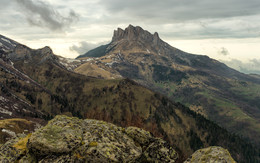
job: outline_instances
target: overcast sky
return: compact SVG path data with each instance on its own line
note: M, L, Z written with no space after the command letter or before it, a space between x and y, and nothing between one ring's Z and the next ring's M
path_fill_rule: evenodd
M249 68L260 72L260 1L257 0L163 0L101 0L0 0L0 16L1 20L0 29L1 34L33 48L39 48L47 45L51 47L57 55L74 58L79 55L98 45L107 43L111 41L113 30L119 27L124 29L130 24L144 28L152 33L157 32L163 40L175 47L194 54L203 54L230 64L232 62L236 67Z

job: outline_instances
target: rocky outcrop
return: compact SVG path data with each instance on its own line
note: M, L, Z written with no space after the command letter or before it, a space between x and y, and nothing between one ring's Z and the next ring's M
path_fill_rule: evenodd
M152 35L151 33L147 31L142 29L141 27L137 26L135 27L131 25L130 25L124 30L118 27L118 29L114 31L114 36L113 34L112 42L115 42L123 40L133 41L137 41L146 42L150 43L155 46L159 44L159 43L163 41L159 38L159 36L157 32L156 32Z
M174 162L177 160L178 156L177 152L166 142L162 139L153 137L150 132L144 130L136 127L132 127L122 128L107 122L89 119L81 120L81 119L64 116L57 116L45 126L31 134L25 135L21 135L10 140L0 147L0 162L52 162L56 163L69 162L127 162ZM229 152L221 147L214 146L198 150L189 158L184 162L187 163L207 162L230 163L235 163Z
M58 60L58 57L54 55L53 51L52 50L49 46L44 46L46 47L37 50L36 53L40 58L40 63L45 62L47 60Z
M58 57L54 55L52 50L51 48L47 46L43 48L35 50L31 49L24 45L19 44L14 48L13 52L12 52L8 54L8 58L9 58L13 61L17 61L22 60L25 62L42 63L47 60L56 60L57 58Z
M149 54L160 55L166 53L168 54L172 50L176 50L168 44L162 40L160 38L158 33L156 32L153 34L148 31L143 29L139 26L134 27L136 26L129 25L128 27L123 30L123 29L119 28L115 30L113 35L112 40L109 44L98 47L82 55L77 57L78 58L91 57L102 57L106 55L109 56L115 54L123 54L123 57L129 53Z
M22 136L18 138L12 139L0 147L0 162L13 162L17 161L24 162L175 162L178 156L175 150L173 149L162 139L153 137L149 132L135 127L122 128L112 124L101 121L88 119L82 120L65 116L57 116L44 127L31 134Z
M22 60L31 60L32 58L32 50L24 45L18 44L14 49L12 53L9 53L8 57L13 61Z
M57 60L58 57L54 55L54 54L51 48L47 46L43 47L44 48L34 50L26 46L8 38L1 35L0 36L0 59L5 59L7 58L13 61L18 61L22 60L27 63L29 62L40 63L44 62L47 60Z
M13 50L19 43L15 41L0 34L0 54L2 50L2 52L9 52Z
M231 156L228 150L225 149L221 147L213 146L211 147L210 147L198 150L193 154L192 155L190 158L185 161L185 163L194 163L203 162L208 163L206 162L212 163L210 162L223 163L235 163L234 159Z

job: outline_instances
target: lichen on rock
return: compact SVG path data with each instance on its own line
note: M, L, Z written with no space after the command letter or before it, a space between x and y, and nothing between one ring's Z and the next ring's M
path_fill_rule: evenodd
M38 130L34 133L31 136L28 143L28 147L34 154L39 156L43 156L51 154L57 154L68 153L75 149L76 147L80 145L82 138L83 131L78 118L69 118L62 116L57 116L55 119L50 121L47 126L44 127Z
M24 135L20 135L20 137L16 137L8 141L0 147L0 162L6 162L6 163L10 162L14 162L21 157L26 153L25 149L22 147L24 144L20 142L23 141L28 136Z
M206 163L210 162L209 163L213 162L220 163L235 163L234 159L233 159L228 151L229 150L223 149L225 148L214 146L213 146L206 148L197 150L194 154L187 159L184 163L199 163L197 162Z
M118 162L119 161L123 161L127 162L128 161L137 159L141 155L142 151L140 147L136 146L134 140L129 137L122 132L122 128L106 122L86 119L82 123L84 132L83 135L82 145L75 151L81 156L81 160L90 161L103 162L107 160Z
M130 137L141 145L143 145L141 146L145 145L151 141L152 137L150 133L150 132L144 130L136 127L128 127L125 129L125 133Z
M162 139L153 137L149 132L135 127L124 128L102 121L88 119L82 120L77 118L73 118L65 116L57 116L46 125L30 135L12 139L0 147L0 162L55 162L59 163L66 162L132 162L175 162L177 158L177 153Z
M157 139L159 138L155 139L154 140L147 148L143 153L144 162L174 162L174 160L177 160L178 156L177 152L171 147L168 144L168 143L161 139Z
M51 162L55 163L76 162L93 162L97 163L112 162L175 162L178 158L178 154L167 142L160 138L153 137L151 133L142 129L135 127L131 127L123 128L107 122L97 120L89 119L82 120L77 118L63 116L57 116L44 127L41 128L31 134L25 135L11 139L0 147L0 162L28 162L32 163L37 162ZM189 158L184 162L187 163L208 162L231 163L235 163L229 152L221 147L216 147L214 146L198 150Z

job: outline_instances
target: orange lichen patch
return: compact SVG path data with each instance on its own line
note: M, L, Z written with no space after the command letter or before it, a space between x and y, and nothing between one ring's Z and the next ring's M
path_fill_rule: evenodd
M75 157L78 159L83 159L85 157L81 156L81 154L77 153L76 153L75 152Z
M22 138L16 143L13 145L13 147L19 150L21 150L25 151L27 149L27 145L26 147L28 141L31 136L31 134L28 134L26 137Z

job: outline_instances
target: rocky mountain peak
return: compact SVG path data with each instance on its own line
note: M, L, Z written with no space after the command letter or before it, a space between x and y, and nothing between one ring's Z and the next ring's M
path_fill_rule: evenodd
M53 53L52 49L50 47L46 46L43 48L35 50L31 49L25 45L19 44L14 48L13 52L12 52L8 54L8 58L9 58L13 61L22 60L26 61L37 62L41 63L47 60L55 60L56 58L56 57Z
M49 46L45 46L44 48L40 49L42 54L49 55L53 55L53 51L52 50Z
M122 40L133 41L138 41L152 43L154 45L158 45L161 40L159 37L158 33L156 32L153 34L143 29L139 26L134 27L133 25L129 25L125 30L118 28L118 29L114 31L114 36L113 34L112 42L117 42Z
M45 46L45 47L38 50L37 50L36 54L39 53L39 55L41 59L40 63L41 62L45 62L47 60L51 60L53 61L57 59L57 58L54 54L52 50L49 46Z
M115 30L113 35L112 40L109 44L101 46L91 50L86 53L82 55L77 57L78 58L91 57L99 57L112 54L114 53L118 53L119 51L124 52L129 51L126 53L131 52L132 51L143 53L148 53L158 55L156 54L163 55L167 53L167 54L174 48L159 38L159 34L156 32L153 34L146 30L145 30L139 26L134 26L130 24L127 28L123 29L119 28ZM127 54L123 53L121 54Z
M154 44L158 44L160 40L159 35L156 31L153 36L153 40Z

